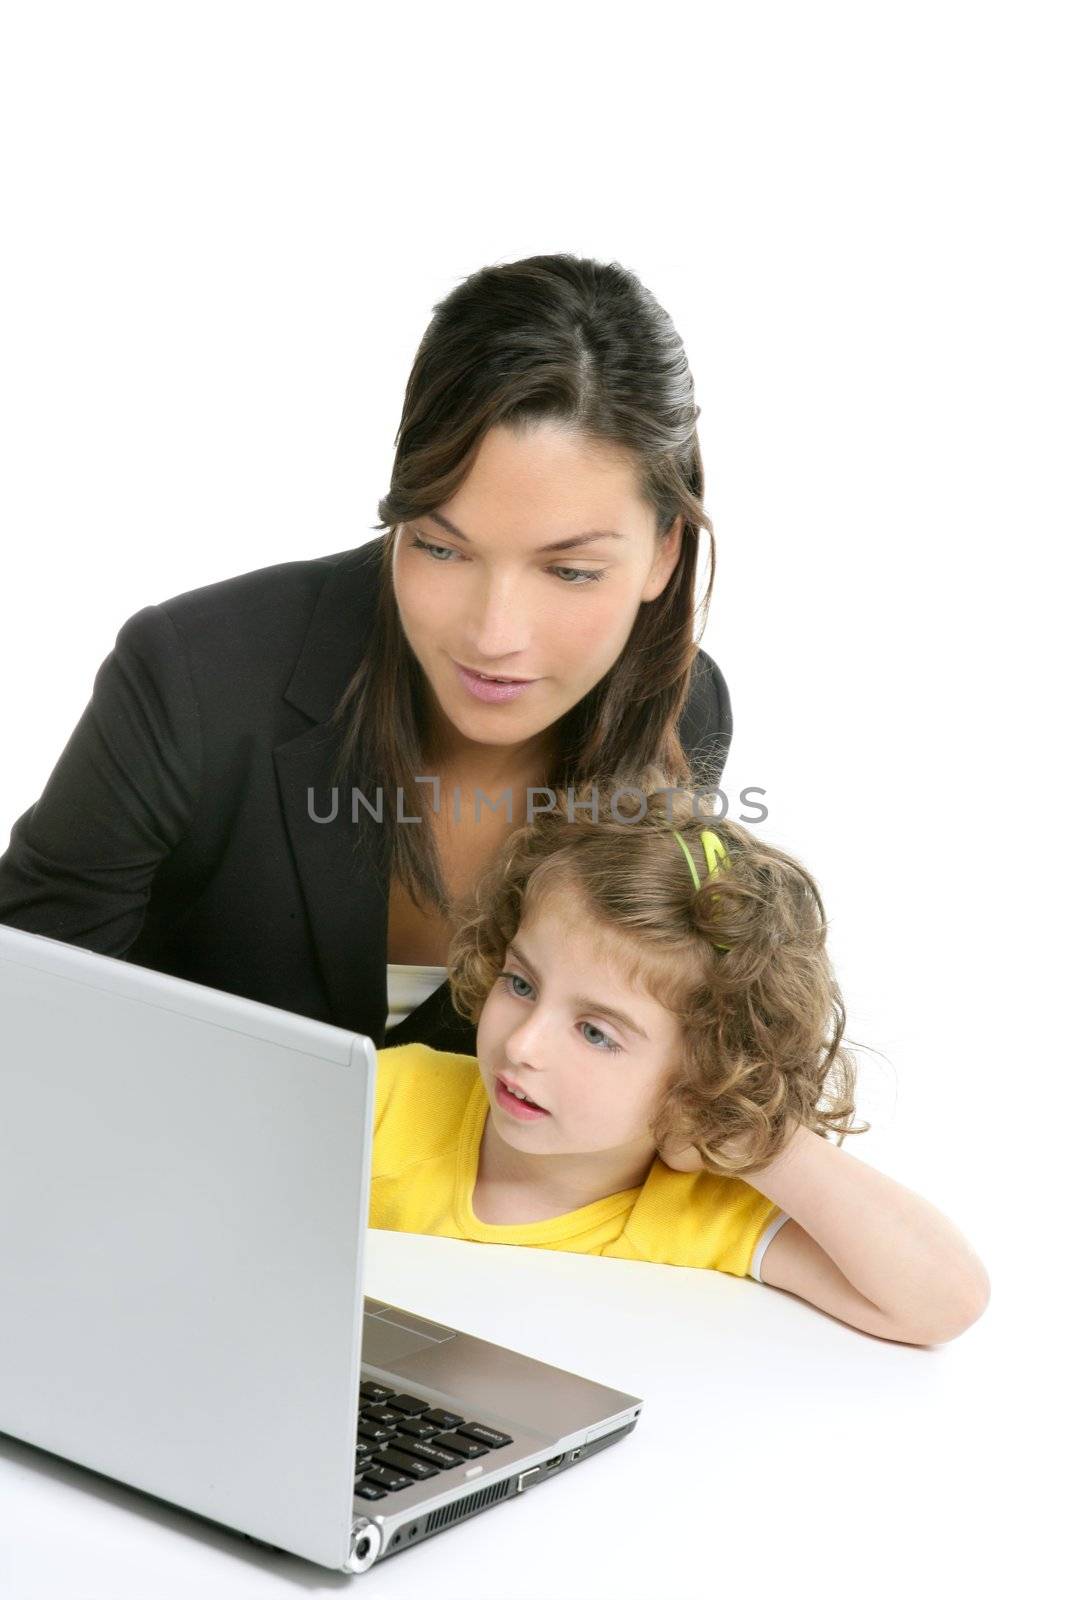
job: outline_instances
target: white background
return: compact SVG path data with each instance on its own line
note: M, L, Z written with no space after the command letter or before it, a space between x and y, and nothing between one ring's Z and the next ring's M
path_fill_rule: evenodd
M990 1390L1044 1413L1061 1398L1048 1307L1060 1274L1063 1095L1060 637L1064 531L1063 60L1055 5L565 5L366 8L334 4L35 4L0 10L0 525L2 561L0 838L41 790L123 620L146 603L261 565L336 551L373 537L411 359L435 303L478 266L558 249L621 262L639 275L674 318L692 363L719 568L706 645L727 676L737 725L724 787L767 789L765 837L802 857L823 887L852 1039L863 1044L859 1109L876 1127L845 1146L931 1199L963 1229L991 1270L993 1302L964 1340L985 1343ZM838 1486L831 1482L797 1576L815 1581L815 1551L832 1547ZM1002 1456L991 1435L989 1468L1016 1481L1036 1463ZM770 1458L764 1484L770 1524L780 1490ZM1004 1540L1041 1540L1041 1528L1005 1525Z

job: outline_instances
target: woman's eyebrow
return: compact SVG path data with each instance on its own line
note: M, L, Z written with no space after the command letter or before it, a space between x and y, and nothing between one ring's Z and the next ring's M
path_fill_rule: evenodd
M648 1035L627 1014L596 999L584 996L573 996L575 1006L580 1009L588 1009L611 1018L633 1033L648 1041ZM536 980L540 982L539 975L531 963L513 941L509 947L511 953L529 970Z
M624 535L618 532L609 530L591 530L579 535L542 546L535 553L545 553L565 550L595 540L604 538L625 539ZM465 534L439 512L431 511L425 515L455 537L465 542L471 542Z

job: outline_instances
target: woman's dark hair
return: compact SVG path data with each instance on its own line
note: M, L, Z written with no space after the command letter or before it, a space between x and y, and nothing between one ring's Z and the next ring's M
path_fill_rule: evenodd
M498 426L521 432L549 423L630 455L639 492L654 514L656 539L665 539L677 517L683 524L677 567L660 596L641 605L626 646L610 670L556 725L557 766L544 777L549 786L581 784L592 772L610 770L621 780L655 762L679 785L689 781L689 765L677 731L707 618L715 569L714 531L703 505L704 474L696 427L700 411L682 341L667 313L634 274L619 265L559 253L481 268L436 304L407 381L389 492L379 503L379 528L388 530L381 551L380 599L366 652L333 713L342 738L333 781L350 781L357 748L361 767L382 788L393 845L392 868L413 900L446 914L449 908L431 828L396 825L389 806L399 790L408 814L426 818L424 789L413 781L424 771L425 676L404 635L392 584L393 551L402 525L444 504L462 485L485 433ZM710 542L709 576L700 604L695 601L701 528Z

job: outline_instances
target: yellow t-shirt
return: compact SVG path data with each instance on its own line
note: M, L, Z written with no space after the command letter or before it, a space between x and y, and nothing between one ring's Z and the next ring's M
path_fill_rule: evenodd
M475 1058L410 1043L378 1050L370 1212L371 1227L494 1243L515 1244L717 1270L759 1279L758 1264L771 1237L788 1218L780 1208L743 1180L709 1173L677 1173L655 1158L644 1183L553 1218L521 1224L486 1224L475 1216L471 1203L489 1102Z

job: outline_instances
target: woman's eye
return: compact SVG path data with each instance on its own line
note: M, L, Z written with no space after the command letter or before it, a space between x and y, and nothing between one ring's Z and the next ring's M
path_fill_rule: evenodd
M598 581L604 576L603 572L595 572L591 570L562 567L548 569L556 575L567 574L571 575L560 579L566 586L579 587ZM438 564L450 564L447 560L439 561L436 552L442 553L446 558L457 553L452 548L430 543L413 534L411 543L412 547L426 552Z
M571 573L581 579L582 583L571 583L566 579L562 579L568 586L577 587L587 582L597 582L603 577L603 572L595 572L591 570L556 567L552 569L556 574Z
M443 552L447 555L454 553L450 547L446 547L429 543L422 540L415 534L412 539L412 547L425 551L433 555L433 552Z
M592 1044L595 1048L613 1053L620 1050L621 1046L614 1042L601 1030L592 1024L583 1023L579 1025L583 1029L588 1028L600 1036L601 1043L586 1038L586 1042ZM522 984L526 990L532 991L532 986L523 978L519 974L505 971L500 974L499 981L503 983L512 995L521 999L528 997L526 993L517 994L513 986L516 983Z

